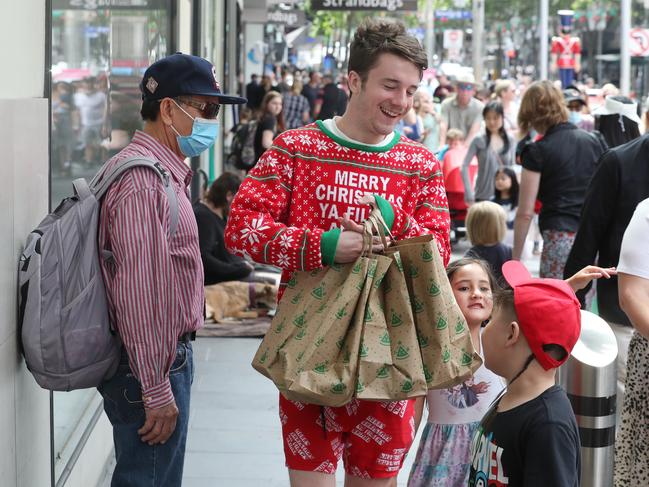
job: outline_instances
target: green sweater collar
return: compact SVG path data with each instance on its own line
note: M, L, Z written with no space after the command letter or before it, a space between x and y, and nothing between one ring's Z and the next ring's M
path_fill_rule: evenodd
M317 120L316 123L320 130L324 132L329 137L340 145L352 149L368 152L386 152L392 149L398 142L401 136L398 132L394 131L394 135L391 141L385 145L377 147L359 143L351 142L340 137L331 132L325 125L322 120Z

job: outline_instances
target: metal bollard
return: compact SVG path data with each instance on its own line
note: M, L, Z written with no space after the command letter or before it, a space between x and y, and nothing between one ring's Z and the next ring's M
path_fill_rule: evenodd
M611 487L613 483L614 451L616 420L616 399L617 383L616 362L618 351L614 333L606 322L595 314L581 310L582 327L579 339L573 350L569 359L559 370L559 384L566 390L576 417L581 443L581 487Z

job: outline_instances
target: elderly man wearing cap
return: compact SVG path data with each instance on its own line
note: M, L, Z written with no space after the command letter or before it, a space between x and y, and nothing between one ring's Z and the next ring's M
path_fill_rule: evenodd
M212 64L202 58L177 53L156 62L147 69L141 82L143 130L136 132L130 144L106 163L109 169L128 158L137 157L155 160L168 179L175 194L177 220L173 231L171 223L173 217L162 180L153 170L143 167L132 168L112 185L102 200L99 227L99 247L112 252L113 259L102 261L102 268L113 324L123 343L122 361L115 375L100 385L106 413L113 426L116 462L111 485L115 487L153 485L157 487L181 485L193 369L191 339L203 322L203 274L197 228L187 190L192 173L183 159L199 155L216 141L218 127L216 119L221 104L244 104L246 99L222 95Z
M476 88L476 84L474 76L469 73L461 73L456 80L456 94L444 100L441 105L441 113L447 124L448 129L458 129L462 131L465 136L465 142L468 146L480 129L482 121L482 112L485 105L474 97Z

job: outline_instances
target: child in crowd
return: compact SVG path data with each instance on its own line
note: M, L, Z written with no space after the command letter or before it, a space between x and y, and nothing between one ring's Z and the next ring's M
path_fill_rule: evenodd
M476 201L491 200L494 196L494 177L499 168L514 165L516 144L512 136L507 133L504 126L504 112L502 104L496 101L492 101L487 104L483 110L483 116L486 128L485 133L474 138L464 159L462 166L462 177L465 190L465 201L469 205ZM470 176L469 167L474 156L477 156L478 164L478 171L474 189Z
M441 390L430 390L427 395L428 411L428 421L425 427L408 482L409 487L429 486L458 487L468 485L470 441L481 419L493 401L505 386L503 379L481 366L470 379L454 387ZM495 283L487 264L482 260L466 257L449 264L447 274L456 300L467 322L475 348L480 353L480 335L481 325L492 315L492 293Z
M438 156L442 164L442 170L452 224L452 241L456 241L463 235L463 231L460 233L457 228L464 228L467 209L464 196L464 187L461 174L461 167L468 149L464 143L465 138L463 132L458 129L449 129L446 138L448 145L443 151L443 155ZM475 156L471 162L470 175L472 182L477 171L477 161Z
M503 243L507 230L507 216L502 206L490 201L483 201L474 204L469 208L466 220L467 235L472 245L465 256L481 259L488 263L497 282L503 284L501 269L503 263L512 259L512 247Z
M463 132L459 129L449 129L446 135L446 144L440 147L438 151L435 154L440 161L445 161L447 152L453 150L457 150L463 148L464 144L465 137ZM462 161L456 166L460 167ZM464 149L464 153L467 151Z
M515 171L509 167L502 167L497 172L495 178L495 188L493 201L502 207L505 211L507 215L507 229L512 231L518 203L519 183Z
M497 294L493 315L482 334L484 366L507 380L507 391L498 398L482 420L472 441L469 486L533 486L578 487L580 480L580 439L575 417L565 391L555 383L556 368L565 362L579 337L581 324L580 305L574 293L593 278L608 277L616 271L589 266L566 281L551 279L533 279L520 261L509 261L502 268L503 275L512 288Z

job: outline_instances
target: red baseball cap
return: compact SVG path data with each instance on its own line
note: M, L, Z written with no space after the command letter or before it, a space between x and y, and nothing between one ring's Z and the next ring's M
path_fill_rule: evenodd
M520 261L508 261L503 264L502 271L503 275L514 291L514 302L519 325L535 357L545 370L558 367L566 361L580 335L581 325L580 304L570 286L564 280L541 278L532 278L529 272ZM561 346L567 353L566 357L560 361L556 360L543 350L543 345L555 344Z

